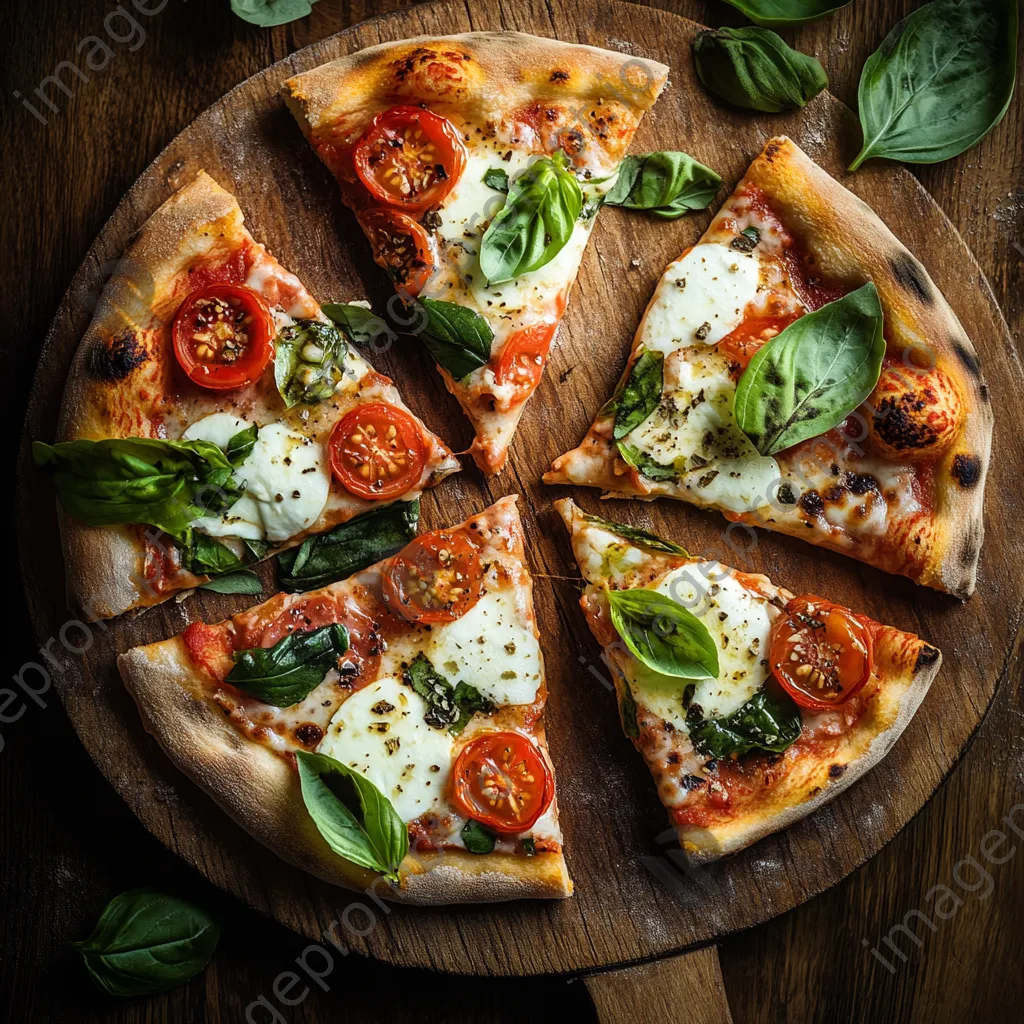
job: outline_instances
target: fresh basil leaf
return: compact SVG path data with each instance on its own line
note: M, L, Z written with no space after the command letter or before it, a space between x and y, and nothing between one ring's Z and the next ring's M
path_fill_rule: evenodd
M531 836L521 839L521 845L526 856L531 857L536 856L537 852L535 839Z
M187 540L191 520L226 510L241 496L243 488L233 477L233 467L219 447L207 441L175 441L146 438L79 440L49 445L38 441L33 443L33 460L54 481L62 507L69 515L88 525L149 524L179 541Z
M322 311L336 325L341 328L350 340L357 345L364 345L372 343L382 334L389 336L393 333L388 325L368 308L356 303L329 303L322 306Z
M491 188L501 192L508 193L509 189L509 177L507 171L502 168L490 168L485 173L482 180L484 184Z
M331 397L342 374L342 368L347 349L345 338L334 324L305 318L283 328L275 340L274 372L278 390L288 409L298 404L315 404Z
M713 200L722 181L718 174L683 152L659 151L636 157L628 155L620 165L616 181L603 199L603 204L645 211L663 219L675 219L690 211L702 210Z
M620 455L627 464L634 468L644 476L655 481L665 481L676 480L679 475L674 465L665 465L657 462L650 456L634 446L628 445L622 440L618 440L616 444Z
M476 369L489 363L493 332L484 318L474 311L458 303L424 298L419 301L427 315L427 324L420 336L421 340L436 362L451 374L454 379L460 380Z
M844 0L838 3L834 0L725 0L741 12L751 21L758 25L770 28L800 25L829 15L848 5L852 0Z
M661 401L663 385L663 355L645 349L635 362L616 402L613 438L619 440L645 421L658 407Z
M625 735L631 739L637 739L639 735L639 727L637 719L638 709L629 681L623 680L619 707L620 717Z
M87 971L98 988L112 996L126 998L154 994L178 987L202 971L212 956L220 936L220 926L208 913L191 903L150 889L138 889L117 895L105 908L92 934L83 941L71 944L83 955Z
M231 0L231 8L234 13L247 22L263 27L272 27L288 23L310 14L312 4L319 0Z
M866 159L880 157L918 164L936 163L955 157L975 145L1003 118L1010 103L1016 79L1019 13L1017 0L939 0L924 5L896 25L864 66L857 95L864 144L849 169L856 170Z
M277 557L281 574L279 582L284 591L299 591L316 589L345 578L394 553L415 537L419 514L419 500L409 502L402 501L368 512L338 526L329 532L308 537L299 547L283 551Z
M259 577L251 570L240 570L224 576L212 579L205 583L199 588L222 594L235 594L258 595L263 593L263 585Z
M270 551L270 544L264 540L243 538L242 542L254 561L258 561L264 559Z
M719 670L717 648L705 625L686 608L665 595L646 589L607 591L611 622L631 652L646 666L665 675L687 679L717 677Z
M818 60L790 47L775 33L766 28L748 27L734 29L725 27L717 31L701 31L693 42L693 52L698 78L713 94L738 107L773 113L803 107L828 85L827 76Z
M255 446L259 428L255 423L231 436L225 454L231 465L237 468L247 459Z
M797 320L757 351L738 383L734 406L737 423L762 455L770 455L836 427L870 395L878 380L885 351L882 311L875 285L870 282L855 291Z
M289 634L269 648L258 648L236 651L234 655L235 664L225 680L266 704L281 708L289 707L305 699L324 679L329 670L337 667L339 658L349 647L349 633L343 625L335 623L306 632Z
M482 272L490 284L501 284L545 265L553 259L569 240L583 205L582 191L576 177L566 166L566 158L559 151L554 158L541 157L512 181L505 204L493 219L483 236L479 257Z
M461 680L454 688L452 698L457 710L457 717L448 729L450 733L457 736L462 732L475 713L492 714L496 708L493 702L483 696L476 687Z
M487 854L493 851L496 837L495 833L478 822L470 818L461 830L461 836L468 852L475 854Z
M296 755L303 801L317 829L334 852L346 860L382 874L390 880L398 882L398 869L408 850L408 830L388 799L363 775L327 755L298 751Z
M689 553L682 547L672 542L664 540L656 535L635 527L604 519L595 515L584 514L586 521L591 522L635 544L654 550L667 553L678 554L689 557Z
M690 738L696 750L704 755L719 759L743 755L756 750L779 753L784 751L801 735L802 719L798 706L783 692L773 686L771 693L767 687L757 692L732 714L724 718L700 720L688 725Z
M190 530L189 535L189 543L185 546L182 559L183 564L189 571L198 575L216 576L235 572L243 568L244 563L229 547L218 540L196 530Z
M428 708L424 719L427 725L447 730L454 735L460 734L475 712L491 713L494 709L493 703L482 696L476 688L464 682L460 682L453 688L447 678L437 671L423 653L419 653L403 672L403 679L427 704Z

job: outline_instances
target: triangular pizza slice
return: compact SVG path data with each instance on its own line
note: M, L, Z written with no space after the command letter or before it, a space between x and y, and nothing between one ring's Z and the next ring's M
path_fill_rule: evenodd
M482 471L500 471L524 406L538 384L603 195L611 188L638 124L665 85L668 69L658 63L604 50L512 32L490 32L385 43L341 58L285 82L285 97L316 150L340 182L343 200L354 210L379 262L389 273L412 314L404 322L423 340L477 432L471 451Z
M70 369L55 446L36 442L33 456L58 487L70 603L95 619L163 602L171 594L226 574L386 504L410 500L460 467L452 453L404 404L394 384L367 364L351 342L380 327L362 302L329 306L330 318L301 284L246 230L237 200L203 172L169 199L141 227L104 291Z
M119 658L119 668L147 727L176 765L207 791L238 823L284 859L330 882L405 902L433 904L567 896L572 891L563 856L553 776L543 725L546 685L516 499L509 496L457 526L422 534L398 553L348 579L308 593L283 594L219 624L192 623L180 637L128 651Z
M557 459L544 481L597 486L615 495L666 496L722 511L729 519L784 532L963 598L972 594L983 534L982 501L991 444L992 413L973 344L925 270L863 201L841 186L786 137L770 140L701 238L665 271L640 325L619 389L602 410L579 447Z
M645 532L588 515L567 499L555 503L570 530L572 548L587 586L580 601L592 632L602 647L617 692L623 728L647 762L684 850L695 863L706 862L739 850L811 813L868 771L890 750L918 708L941 664L941 652L919 638L815 595L795 596L762 575L744 573L713 560L687 554L682 547Z

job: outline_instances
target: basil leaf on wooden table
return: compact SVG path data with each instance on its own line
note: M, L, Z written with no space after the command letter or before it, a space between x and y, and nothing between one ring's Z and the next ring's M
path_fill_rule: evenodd
M863 67L858 93L858 105L864 144L849 169L854 171L867 159L875 157L925 164L951 159L976 144L1004 117L1014 91L1019 14L1017 0L940 0L924 5L896 25Z
M234 13L247 22L263 27L272 27L288 23L311 14L311 6L319 0L231 0L231 8Z
M281 573L279 584L286 591L313 590L343 579L394 553L415 537L419 514L419 500L409 502L400 501L388 506L368 512L336 527L329 532L308 537L300 546L281 552L277 557Z
M827 76L820 63L814 58L791 48L775 33L763 28L749 27L734 29L724 27L717 31L702 31L693 42L693 54L698 77L713 94L738 107L773 113L803 107L827 86Z
M398 882L398 867L408 851L408 830L388 799L363 775L327 755L296 751L296 757L303 801L318 830L333 851L343 858Z
M512 181L505 204L492 220L482 239L479 257L481 270L490 284L501 284L546 265L560 252L571 236L583 205L582 191L563 154L559 151L553 158L541 157Z
M688 724L690 738L696 750L704 755L720 759L747 754L756 750L779 753L785 751L800 735L802 728L801 714L795 702L779 689L772 692L763 687L731 715L717 719L697 720Z
M665 595L645 589L606 592L612 623L630 651L646 666L665 675L689 679L717 677L719 669L717 648L706 627L692 612Z
M91 935L83 941L71 944L83 955L86 968L97 987L111 995L124 998L141 996L167 991L183 984L203 970L212 956L220 936L220 927L210 915L192 903L148 889L138 889L117 895L106 907Z
M683 152L659 151L640 156L627 156L620 166L615 183L603 198L603 204L645 211L664 219L675 219L690 211L704 209L714 199L722 180L718 174Z
M818 19L835 12L848 5L852 0L844 0L838 4L835 0L725 0L741 12L751 21L760 26L771 28L800 25Z
M667 553L679 554L689 558L689 553L682 547L674 543L663 539L654 534L638 528L612 521L606 520L595 515L584 514L585 520L619 535L623 538L641 546Z
M305 318L283 328L275 339L274 373L278 390L288 409L298 404L315 404L331 397L342 375L342 368L347 349L346 339L334 324Z
M737 423L762 455L770 455L836 427L870 395L878 380L885 351L882 310L875 285L870 282L855 291L797 320L757 351L738 383L734 406Z
M427 316L427 324L420 335L420 339L438 364L450 373L454 379L460 380L489 361L493 332L484 318L474 311L458 303L424 298L419 301Z
M663 355L645 349L635 362L615 404L615 417L612 438L620 440L645 421L657 408L661 400L663 385Z
M494 190L506 193L509 191L509 177L507 171L502 168L490 168L485 173L482 179L483 183Z
M257 648L235 651L235 664L225 680L259 700L276 707L289 707L305 699L324 679L329 670L337 667L339 657L349 649L349 635L345 626L335 623L306 632L289 634L269 648Z
M471 819L466 822L461 831L461 836L468 852L475 854L488 854L494 850L496 836L494 832L475 820Z
M382 318L373 313L371 309L357 303L328 303L321 307L323 313L337 326L343 330L349 339L356 344L363 345L371 343L381 334L392 335L392 331Z
M488 714L494 711L494 704L486 698L472 685L461 681L453 687L446 677L437 671L425 656L420 652L403 673L403 679L429 706L424 718L425 723L436 728L447 728L452 735L459 735L477 710Z
M235 594L258 595L263 593L263 584L259 577L252 570L239 570L230 574L212 579L200 585L200 589L207 590L222 594Z

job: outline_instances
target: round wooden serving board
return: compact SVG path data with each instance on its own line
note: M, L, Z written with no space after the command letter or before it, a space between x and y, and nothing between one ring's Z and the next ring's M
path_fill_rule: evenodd
M549 683L548 734L557 771L566 853L577 892L565 901L375 911L376 926L363 937L345 932L348 947L387 961L460 973L515 974L585 971L643 961L707 943L780 914L837 882L879 850L924 804L963 752L1005 673L1020 619L1022 552L1018 535L1024 459L1012 407L1024 383L992 294L969 250L933 201L906 170L893 166L868 167L852 177L841 172L858 148L859 133L850 111L826 93L792 116L755 116L722 107L698 85L689 46L699 26L671 14L605 0L545 0L513 4L483 0L417 7L360 25L297 53L232 90L173 141L131 189L93 245L59 310L41 358L25 438L52 439L68 365L105 279L132 233L162 201L203 167L239 198L251 231L323 301L367 297L380 304L391 292L336 188L277 95L280 82L299 71L380 41L485 29L517 29L661 60L673 68L670 85L640 130L633 150L682 149L723 174L725 196L770 135L787 134L867 201L926 266L977 344L996 410L996 440L978 594L966 604L781 536L764 534L741 568L763 572L795 592L814 590L920 635L943 649L944 666L921 709L892 753L864 779L811 818L710 869L687 875L648 772L619 727L614 699L592 673L598 653L579 608L575 566L551 502L568 492L539 482L553 458L577 444L621 373L637 323L664 266L701 235L710 213L666 223L612 208L601 214L544 381L526 411L505 473L486 481L471 466L423 497L424 529L459 521L504 494L518 493L526 528ZM53 645L65 665L54 677L80 738L111 783L153 834L217 885L316 940L357 896L321 883L277 859L244 833L170 764L147 734L115 668L115 653L180 632L191 620L222 618L254 602L202 592L140 615L93 626L94 644L78 658ZM22 556L29 601L41 645L68 620L52 491L23 455L19 502ZM469 426L421 350L410 342L375 360L398 384L411 407L456 450L469 446ZM675 502L598 504L596 492L576 488L571 495L586 508L656 531L698 553L719 541L726 520Z

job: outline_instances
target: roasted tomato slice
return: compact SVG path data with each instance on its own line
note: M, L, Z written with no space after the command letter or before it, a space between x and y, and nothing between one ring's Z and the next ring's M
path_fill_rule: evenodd
M484 591L483 566L477 547L464 531L441 531L422 535L414 540L388 562L383 575L383 590L386 602L392 611L408 620L428 624L453 622L475 606Z
M827 709L843 704L861 689L871 675L873 664L873 643L868 629L848 609L813 596L803 596L789 601L784 616L777 621L772 629L770 663L774 676L799 706L817 710Z
M360 497L370 499L391 499L403 494L418 484L427 461L427 451L421 428L413 417L400 408L385 402L373 402L359 406L348 413L335 425L329 440L329 455L334 475L347 490Z
M423 227L411 217L395 210L375 209L361 213L358 219L372 246L375 262L388 272L398 289L414 297L423 289L434 269L429 237Z
M261 376L273 354L272 341L275 335L275 323L267 304L258 293L244 286L228 284L214 284L198 290L187 297L176 314L172 328L174 349L179 364L192 381L208 389L221 390L237 388L251 383Z
M531 739L517 732L492 732L480 735L465 746L456 758L452 778L453 802L461 813L499 832L516 834L530 829L551 803L554 790L552 775L540 750Z
M496 383L500 385L513 384L522 398L529 397L540 382L546 357L557 328L557 324L540 324L517 331L509 338L502 351L495 373Z
M420 212L441 202L459 179L466 164L466 149L455 127L445 118L418 107L395 106L377 116L357 143L354 152L354 165L358 177L377 201L410 212Z
M794 313L781 316L766 316L748 317L719 343L719 351L730 361L745 369L759 349L797 319L798 315Z

